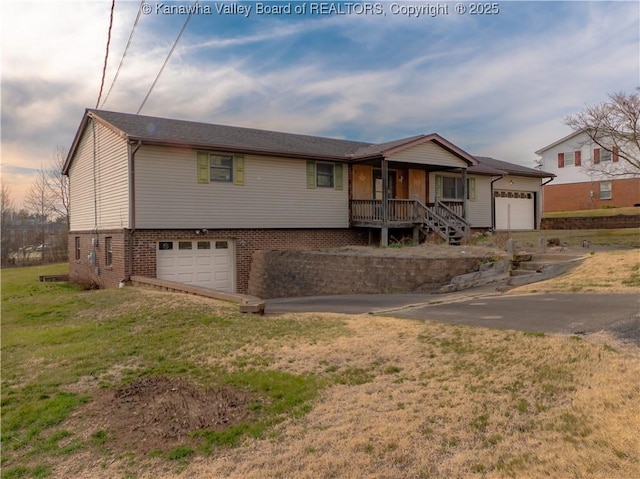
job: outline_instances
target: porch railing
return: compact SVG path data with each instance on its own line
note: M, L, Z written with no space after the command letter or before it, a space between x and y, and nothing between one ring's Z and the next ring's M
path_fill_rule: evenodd
M351 220L355 221L375 223L382 222L383 218L383 207L382 200L351 200ZM392 199L388 200L387 219L388 223L414 223L417 219L417 212L415 200L401 199Z
M362 222L382 222L382 200L351 200L351 220ZM388 222L401 222L405 223L416 222L420 213L416 207L416 200L402 199L390 199L389 203L387 219ZM451 212L460 217L463 217L463 204L460 202L450 202L437 200L437 203L431 203L426 206L433 208L440 209L444 206Z
M447 203L437 200L433 204L425 205L417 199L411 200L389 200L386 212L386 223L383 217L383 200L351 200L351 221L357 226L378 226L397 227L418 226L424 233L435 232L450 244L461 244L462 239L468 236L470 228L469 224L462 215L463 207L462 203Z

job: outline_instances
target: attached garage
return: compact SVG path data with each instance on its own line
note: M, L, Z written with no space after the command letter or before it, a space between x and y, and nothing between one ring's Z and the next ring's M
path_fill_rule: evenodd
M494 192L495 206L495 226L496 230L531 230L535 229L535 192L529 192L517 191L497 190Z
M213 240L175 240L161 241L157 242L156 277L160 279L205 287L227 292L235 292L235 257L233 240Z

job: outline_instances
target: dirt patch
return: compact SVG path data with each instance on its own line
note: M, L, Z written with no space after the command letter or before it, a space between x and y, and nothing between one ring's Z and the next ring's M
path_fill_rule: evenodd
M167 451L178 445L184 445L194 431L203 430L221 431L248 418L250 414L247 405L256 399L252 394L227 387L203 389L186 380L156 376L140 378L125 386L99 394L94 400L75 414L86 427L85 431L91 436L103 430L108 437L113 439L112 449L121 452L137 452L145 454L154 451Z

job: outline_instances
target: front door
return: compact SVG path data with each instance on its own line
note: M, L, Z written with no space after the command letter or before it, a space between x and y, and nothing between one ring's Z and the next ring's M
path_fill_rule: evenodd
M382 200L382 193L383 189L382 184L382 173L380 169L373 169L373 192L375 200ZM396 171L388 171L388 199L396 199L397 192L396 189Z

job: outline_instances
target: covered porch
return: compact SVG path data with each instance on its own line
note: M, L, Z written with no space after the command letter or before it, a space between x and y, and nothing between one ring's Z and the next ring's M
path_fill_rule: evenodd
M388 246L389 228L413 228L415 240L421 231L425 233L435 231L450 243L458 242L468 233L467 212L467 167L477 164L477 160L445 139L436 134L414 137L385 144L373 145L356 153L351 163L350 178L350 223L353 227L380 228L380 243L382 247ZM450 173L446 177L438 173Z

